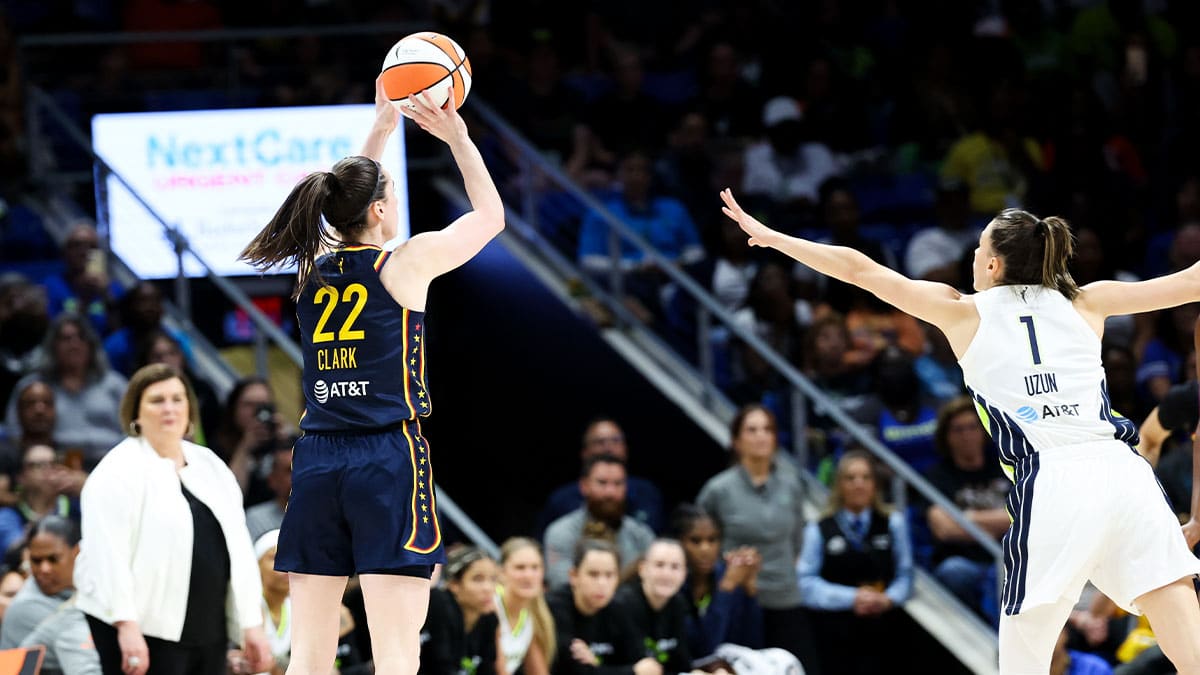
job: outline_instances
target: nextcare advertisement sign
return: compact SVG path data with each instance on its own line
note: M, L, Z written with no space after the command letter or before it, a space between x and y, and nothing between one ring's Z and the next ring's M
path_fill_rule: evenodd
M297 181L314 171L324 171L345 156L359 153L374 118L374 105L354 105L114 114L95 115L92 121L93 148L165 221L180 228L192 248L220 275L254 275L254 269L234 259L270 219ZM161 226L114 176L107 177L107 214L97 214L101 221L107 216L112 249L142 278L166 278L178 274L175 253ZM400 218L397 241L408 238L409 226L403 131L402 123L385 148L383 163L394 179ZM190 255L183 256L188 276L202 276L203 270Z

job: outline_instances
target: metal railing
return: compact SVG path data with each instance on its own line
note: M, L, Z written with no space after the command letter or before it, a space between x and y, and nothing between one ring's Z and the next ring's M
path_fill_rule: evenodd
M584 273L576 277L584 291L602 302L621 329L632 330L672 369L683 377L694 371L702 399L719 419L727 419L732 406L717 384L711 352L714 325L746 345L780 375L789 387L794 453L802 465L808 466L807 427L808 402L889 467L899 484L911 486L931 503L940 506L975 540L1000 561L1000 546L904 461L889 450L774 349L742 325L702 287L613 214L601 202L552 163L477 95L467 111L495 135L515 169L505 197L525 225L512 230L532 244L561 271L575 266L542 231L537 204L547 184L600 217L608 230L611 270L608 290ZM18 56L28 82L37 82L28 71L41 52L108 45L188 41L226 45L226 61L211 70L219 86L233 90L242 86L235 63L235 44L266 38L284 39L305 36L399 36L428 26L405 23L263 29L202 31L174 33L116 33L25 36L18 39ZM174 243L179 272L176 282L176 303L187 320L191 309L182 257L189 254L203 268L205 276L240 309L271 342L277 345L295 362L300 363L300 349L233 283L217 274L191 250L185 237L142 199L137 190L92 151L89 139L44 90L31 83L26 88L30 152L35 158L46 155L41 129L43 111L69 135L71 143L93 160L92 178L100 180L111 174L161 225L166 236ZM695 304L697 363L692 371L665 341L656 337L620 300L619 291L624 282L619 262L620 242L630 242ZM473 530L485 547L490 540L471 523L462 529L468 536ZM35 161L33 175L46 178L46 167ZM448 514L457 508L450 499L442 498ZM894 490L902 501L905 490Z
M302 367L303 357L299 345L266 315L238 285L217 273L191 246L185 234L170 223L167 217L150 205L135 186L94 150L89 137L49 94L40 87L26 80L25 99L28 123L27 136L33 159L32 174L45 185L78 180L77 176L54 176L43 163L50 153L43 139L47 122L55 125L68 139L71 151L80 153L91 161L100 221L103 226L105 194L110 177L117 182L152 219L158 223L174 251L177 272L174 287L174 309L169 318L197 339L207 342L191 323L192 307L189 278L185 266L186 255L202 270L203 276L252 321L260 336L257 351L260 371L265 367L262 337L279 349L295 364ZM185 33L54 35L25 37L18 42L21 50L69 45L77 46L189 40L224 41L313 35L313 30L305 28L234 31L197 31ZM449 494L439 488L439 510L468 538L495 556L499 554L499 547L457 504ZM383 25L326 27L316 31L328 36L403 34L418 29L412 24L388 24ZM128 281L134 278L127 264L108 249L106 253L112 267ZM228 367L219 370L228 376Z
M621 303L622 271L619 242L629 242L662 271L671 284L690 296L697 309L698 369L704 384L704 394L714 413L727 420L729 406L716 383L712 359L705 357L712 340L711 331L714 323L751 348L785 380L790 390L795 458L806 468L809 460L806 444L807 400L811 400L815 411L831 419L854 440L882 461L900 482L915 489L922 497L943 509L1000 563L1002 556L1001 548L992 536L974 523L950 500L874 436L786 359L757 335L737 322L731 313L689 275L615 215L597 197L573 181L562 169L551 162L486 102L476 99L471 102L470 114L479 119L489 133L495 134L512 163L512 180L505 184L516 189L516 194L505 195L508 203L520 205L511 209L510 231L536 247L558 270L572 270L578 282L620 319L618 325L634 325L642 323ZM538 194L549 186L566 194L603 220L610 240L609 259L610 289L606 289L579 269L539 227ZM904 490L894 490L902 503ZM501 178L508 172L501 166Z

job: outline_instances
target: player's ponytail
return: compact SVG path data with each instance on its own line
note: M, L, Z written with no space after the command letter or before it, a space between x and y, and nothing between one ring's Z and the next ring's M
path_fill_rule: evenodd
M1072 300L1078 295L1079 290L1068 269L1069 262L1074 253L1074 237L1066 221L1058 217L1051 216L1044 219L1036 226L1043 230L1044 244L1044 252L1042 268L1042 284L1048 287L1055 288L1067 298Z
M1080 292L1069 272L1068 265L1074 249L1074 238L1066 221L1058 217L1039 218L1025 211L1017 209L1006 209L992 220L991 246L1004 261L1004 284L1040 285L1055 289L1072 301Z
M311 173L295 185L270 221L238 257L261 271L277 265L297 265L297 283L292 299L297 298L311 276L320 284L325 284L314 262L324 249L336 247L342 241L351 240L357 231L365 227L367 211L372 203L386 197L386 181L380 165L369 157L356 156L345 158L336 163L331 171ZM326 222L342 235L341 241L331 235L326 226Z

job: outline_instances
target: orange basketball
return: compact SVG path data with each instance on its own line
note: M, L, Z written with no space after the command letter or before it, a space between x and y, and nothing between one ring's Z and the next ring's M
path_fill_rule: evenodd
M382 64L382 85L391 102L397 106L411 107L407 100L408 96L428 89L436 104L442 107L446 105L448 87L453 84L456 109L462 105L469 92L472 80L470 63L463 49L451 38L437 32L425 31L408 35L397 42L388 52Z

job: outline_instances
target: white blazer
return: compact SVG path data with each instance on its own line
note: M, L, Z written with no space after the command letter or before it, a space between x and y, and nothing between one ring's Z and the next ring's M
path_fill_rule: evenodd
M127 438L109 451L86 480L81 493L82 537L74 571L77 608L107 623L129 620L138 621L143 634L172 642L180 640L187 605L193 549L193 521L189 505L181 489L181 483L211 510L222 528L230 561L230 583L226 593L227 628L230 640L240 645L244 629L262 625L262 582L245 522L242 493L231 470L208 448L184 441L182 448L187 465L177 472L173 460L161 457L142 437Z

